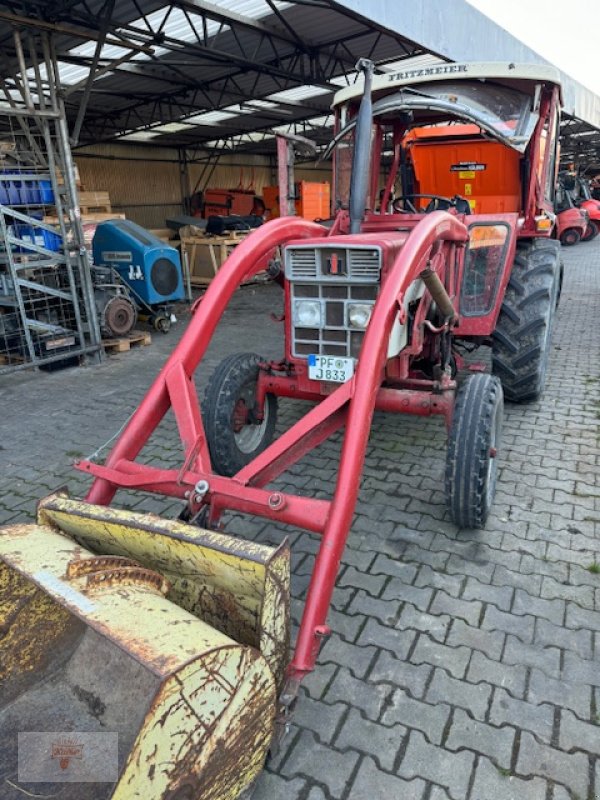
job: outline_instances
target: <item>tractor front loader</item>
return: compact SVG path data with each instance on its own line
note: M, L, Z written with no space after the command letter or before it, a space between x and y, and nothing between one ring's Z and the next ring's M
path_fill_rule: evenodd
M361 60L365 87L350 87L337 94L334 178L336 213L330 227L285 216L256 229L234 251L196 305L189 326L104 463L87 460L75 465L94 479L84 502L59 493L41 501L36 524L4 528L0 537L2 643L0 713L4 735L3 775L29 791L15 776L17 731L117 731L120 738L117 778L65 797L213 800L234 799L253 782L271 745L286 731L302 678L314 668L321 643L329 634L327 613L356 504L374 410L443 418L449 436L443 485L449 516L461 528L483 528L492 507L501 448L503 394L516 403L539 399L547 374L553 316L560 290L561 266L552 208L560 91L554 70L537 66L449 64L418 71L374 76L372 62ZM284 354L277 362L248 352L227 356L210 378L201 409L193 380L232 293L261 268L263 259L278 247L282 255L278 276L284 291ZM320 543L294 650L288 654L289 555L285 543L278 549L244 542L219 530L224 511L264 517L276 526L291 525L319 535ZM273 487L273 482L302 457L340 430L343 437L337 480L330 500L298 495ZM183 512L176 522L110 507L120 488L179 498ZM174 469L139 455L167 413L172 411L181 441L181 463ZM312 402L307 414L275 439L278 399L288 397ZM492 375L463 356L481 345L492 348Z

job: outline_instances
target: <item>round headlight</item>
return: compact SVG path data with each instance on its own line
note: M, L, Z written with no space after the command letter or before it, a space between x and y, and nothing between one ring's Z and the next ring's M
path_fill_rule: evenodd
M320 302L310 301L297 301L294 306L294 324L297 326L311 328L320 327L322 322L321 307Z
M367 327L372 311L372 305L368 304L348 304L348 323L350 327L364 329Z

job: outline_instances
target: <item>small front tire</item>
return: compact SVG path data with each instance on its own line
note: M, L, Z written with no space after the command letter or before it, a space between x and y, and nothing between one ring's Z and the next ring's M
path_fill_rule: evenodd
M460 528L475 529L484 527L492 505L496 487L497 473L497 455L500 445L503 411L503 392L499 379L488 374L475 374L468 377L459 387L455 402L448 443L445 478L446 499L452 520Z
M271 394L266 395L262 421L255 418L256 389L260 366L264 359L254 353L243 353L230 356L222 361L212 374L207 387L202 408L204 425L213 468L219 474L230 477L234 475L261 453L273 440L277 417L277 398Z
M573 228L571 228L564 231L560 236L560 241L563 246L573 246L579 243L582 237L580 232Z

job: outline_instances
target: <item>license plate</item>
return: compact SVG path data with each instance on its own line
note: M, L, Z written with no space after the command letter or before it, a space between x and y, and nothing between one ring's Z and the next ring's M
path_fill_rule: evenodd
M350 379L354 373L354 359L331 356L308 355L308 377L313 380L343 383Z

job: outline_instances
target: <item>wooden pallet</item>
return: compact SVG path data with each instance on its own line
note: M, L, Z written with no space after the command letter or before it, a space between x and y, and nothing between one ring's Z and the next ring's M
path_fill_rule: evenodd
M135 347L146 346L151 344L152 338L149 332L134 330L126 337L122 337L110 339L106 339L102 341L103 346L106 352L117 353L126 352Z
M105 191L79 191L79 205L83 214L102 213L112 213L111 205L109 193Z

